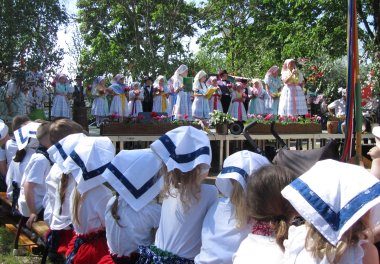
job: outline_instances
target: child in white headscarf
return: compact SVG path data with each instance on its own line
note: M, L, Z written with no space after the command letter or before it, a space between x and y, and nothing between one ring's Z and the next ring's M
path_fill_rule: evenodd
M214 89L215 91L212 95L209 100L209 104L210 112L216 111L223 112L223 110L222 105L220 100L222 95L222 92L219 86L218 85L218 80L216 76L211 76L208 80L206 84L208 85L208 89Z
M161 75L156 78L156 79L153 84L154 93L153 94L153 112L162 112L170 114L172 114L168 112L171 107L170 107L168 98L169 94L169 90L167 84L166 78L162 75Z
M235 118L239 121L242 121L247 120L247 114L244 105L244 101L247 100L247 99L244 92L243 84L239 82L237 82L235 87L231 93L231 101L228 112L231 116Z
M207 75L206 71L200 70L196 75L194 79L193 84L194 100L192 106L192 116L193 118L204 119L208 119L209 117L210 110L208 101L205 95L207 93L208 89L205 83Z
M128 99L126 95L128 92L128 87L125 85L124 80L125 82L125 78L122 74L118 74L116 75L115 75L111 82L111 85L107 90L113 97L110 107L109 111L110 115L115 115L119 117L121 119L129 115L128 108Z
M189 116L189 99L187 94L184 90L183 77L186 77L188 73L188 68L187 66L182 64L175 72L173 76L171 78L174 91L177 93L176 103L173 109L173 114L175 117L175 119L186 119L185 117Z
M105 117L109 115L109 110L107 96L107 89L105 85L105 78L102 76L98 76L94 81L92 85L92 95L95 97L92 104L92 113L96 118L96 123L97 127L99 127Z
M144 98L144 96L139 86L139 82L132 82L131 86L131 90L129 92L129 98L128 107L129 115L132 116L136 117L137 116L139 112L143 112L142 101Z
M253 79L252 82L253 86L250 92L250 95L251 99L249 103L248 110L248 114L252 114L261 115L266 114L265 101L265 99L267 94L263 87L262 83L260 79Z
M54 117L63 117L70 118L71 116L71 110L69 102L70 97L73 92L73 87L71 86L67 77L65 74L58 74L55 79L54 96L53 103L51 111L51 116Z

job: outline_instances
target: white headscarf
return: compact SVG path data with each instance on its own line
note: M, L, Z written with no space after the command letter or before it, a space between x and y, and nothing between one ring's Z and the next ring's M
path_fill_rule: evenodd
M168 85L167 84L167 81L165 77L166 76L160 75L155 79L155 80L153 84L154 89L155 88L159 86L159 83L162 78L164 81L164 86Z
M200 81L203 77L207 76L207 73L203 70L202 70L198 72L194 78L193 83L193 91L200 91L200 93L203 89L207 89L206 85L203 82L203 85Z
M119 81L124 78L126 77L121 74L116 74L113 78L111 82L111 84L115 84L119 82Z
M104 81L105 77L103 76L100 76L96 77L92 84L92 90L91 88L92 95L96 95L96 88L103 79Z
M174 83L178 78L179 80L180 74L182 74L188 70L188 67L185 65L183 64L179 66L172 77L171 78L173 81Z

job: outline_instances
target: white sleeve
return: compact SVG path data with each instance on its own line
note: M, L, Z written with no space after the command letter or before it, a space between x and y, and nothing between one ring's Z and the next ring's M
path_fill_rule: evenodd
M50 164L48 160L41 154L34 154L27 166L25 170L25 173L23 177L25 177L25 182L30 182L42 185L43 184L45 183L46 177L50 169Z

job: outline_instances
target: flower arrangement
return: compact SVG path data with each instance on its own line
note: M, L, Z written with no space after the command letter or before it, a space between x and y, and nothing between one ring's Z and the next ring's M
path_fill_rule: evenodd
M306 114L305 117L299 116L291 116L293 115L285 116L277 116L273 114L269 114L265 116L261 115L248 114L247 116L248 118L247 123L255 122L263 124L270 124L274 121L275 123L279 123L284 125L293 124L319 124L321 120L321 116L315 115L311 116L310 114Z
M230 114L214 110L211 114L210 112L210 117L209 124L213 126L219 125L222 124L231 124L235 122L236 120L236 118L232 117Z

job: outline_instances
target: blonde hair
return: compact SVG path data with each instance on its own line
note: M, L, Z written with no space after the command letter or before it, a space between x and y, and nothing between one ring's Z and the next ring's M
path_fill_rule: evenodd
M42 124L37 128L36 137L39 141L43 138L47 136L49 136L50 122L42 120L40 123Z
M85 198L85 194L81 195L77 189L77 185L76 184L73 191L74 193L73 198L72 215L72 220L73 224L81 225L79 218L79 208L81 204Z
M305 242L305 249L311 253L314 258L318 259L322 259L326 256L327 261L332 264L338 263L345 252L349 247L358 243L362 239L367 239L370 237L366 232L366 226L362 218L353 224L351 228L346 231L336 246L332 245L313 225L307 222L306 223L308 230Z
M239 182L233 179L230 179L232 186L232 190L230 199L232 204L234 205L235 211L235 216L237 221L236 226L238 228L242 228L246 226L249 220L247 212L247 204L245 191Z
M171 188L175 188L178 192L179 197L182 204L185 209L186 210L190 208L193 199L199 202L200 196L202 179L203 173L208 165L204 164L200 164L188 172L183 172L176 168L168 173L165 165L163 166L164 184L163 190L162 192L165 197L169 196L173 197L177 197L177 194L172 192Z
M114 219L116 223L119 227L122 227L119 222L120 218L120 216L118 214L118 207L119 199L119 195L116 191L115 200L112 205L110 209L111 214Z
M291 221L296 212L289 202L281 194L282 189L293 181L297 177L290 170L284 167L273 165L265 166L256 171L254 176L249 176L247 183L247 207L248 215L255 220L269 222L274 231L277 244L284 250L283 241L288 237L288 229Z

